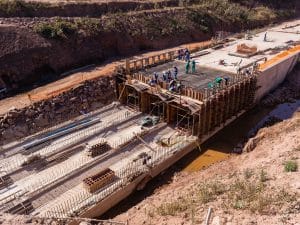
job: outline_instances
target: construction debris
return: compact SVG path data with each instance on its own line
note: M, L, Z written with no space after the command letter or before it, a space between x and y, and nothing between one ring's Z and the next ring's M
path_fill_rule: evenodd
M251 54L255 54L257 51L257 46L248 46L247 44L241 43L243 44L237 45L237 53L251 55Z
M105 169L105 170L98 173L90 177L84 179L83 182L85 186L86 190L87 188L89 192L92 193L96 192L96 191L112 182L115 178L115 173L110 169Z
M108 141L102 141L96 144L90 145L92 144L88 144L86 148L87 150L87 155L93 157L95 157L103 154L107 152L112 149L110 145L106 142Z

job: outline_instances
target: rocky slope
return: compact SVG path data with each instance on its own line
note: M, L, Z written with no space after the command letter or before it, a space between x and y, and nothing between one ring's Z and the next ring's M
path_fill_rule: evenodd
M54 97L39 101L21 109L12 109L6 114L0 117L0 143L11 141L27 136L49 127L53 126L70 119L101 107L106 104L111 103L115 98L115 81L114 77L106 76L84 82L71 90L65 92Z

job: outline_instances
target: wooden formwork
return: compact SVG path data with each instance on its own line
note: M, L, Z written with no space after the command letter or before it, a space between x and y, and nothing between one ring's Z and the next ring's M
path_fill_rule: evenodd
M198 90L188 87L182 87L180 94L176 93L172 95L174 99L172 101L159 99L160 90L168 87L167 83L161 81L154 87L148 87L147 92L140 92L140 99L139 108L142 112L149 113L153 110L153 103L161 101L164 105L164 112L160 115L168 124L176 124L177 127L188 127L190 132L200 138L208 135L232 119L232 117L247 109L252 105L254 100L256 87L256 75L246 76L241 74L237 74L227 83L222 82L217 88ZM136 73L130 77L143 83L148 83L150 78L138 73ZM180 96L186 96L198 100L197 107L194 107L193 102L181 103ZM186 113L189 120L183 119L184 123L178 124L178 117L183 118ZM183 108L187 109L186 112L179 112L178 108ZM157 99L156 101L152 99Z
M108 168L107 169L96 174L90 177L85 178L83 181L85 188L87 188L90 193L93 193L112 182L115 178L115 172Z
M178 50L172 50L172 51L161 53L157 55L153 56L151 56L135 60L126 60L125 65L125 69L127 74L130 74L135 71L141 70L145 68L151 67L174 60L178 55L178 53L177 55Z
M224 124L234 116L245 110L253 104L256 86L256 78L254 75L252 78L246 79L241 82L224 89L203 102L199 111L200 118L199 119L197 129L198 136L201 140L201 137L206 136Z

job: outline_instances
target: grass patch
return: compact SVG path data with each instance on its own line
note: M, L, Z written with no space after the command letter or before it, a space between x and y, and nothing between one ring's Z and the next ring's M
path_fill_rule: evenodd
M198 187L197 196L199 201L204 204L210 202L214 200L220 195L221 195L226 192L226 187L223 183L216 181L217 182L207 183L201 183Z
M190 206L190 202L186 199L180 199L182 200L177 200L175 201L162 204L157 208L157 213L162 216L174 216L179 213L182 212L186 211Z
M244 170L243 175L244 173L244 177L245 179L249 179L254 175L254 171L252 169L246 168L248 169Z
M284 171L287 172L294 172L298 171L298 165L296 161L292 160L288 161L287 160L284 164Z
M38 25L35 30L40 34L47 38L60 38L69 36L69 30L73 31L75 26L77 30L84 31L76 33L87 35L100 35L103 33L116 33L129 35L133 37L146 37L151 40L167 37L179 35L188 32L190 33L194 31L213 35L215 28L221 26L236 27L240 29L249 28L275 21L278 19L287 16L282 12L281 14L277 13L275 9L263 6L256 7L250 10L244 5L227 0L211 0L209 1L197 1L192 3L183 1L185 7L171 7L163 9L161 8L150 11L139 11L107 13L98 19L86 18L82 18L76 19L72 22L74 26L71 26L69 21L51 22ZM18 6L11 6L10 13L21 8ZM0 0L6 2L7 0Z
M241 210L248 210L254 213L265 214L263 215L277 213L277 210L281 209L286 206L291 205L297 201L297 194L288 192L284 189L278 189L270 188L266 182L268 181L268 175L263 169L257 172L251 170L251 178L242 173L241 173L230 179L228 183L226 183L219 181L208 181L199 183L195 188L190 189L189 193L186 193L185 197L169 202L161 204L161 205L149 214L149 217L155 217L155 213L161 216L175 216L182 212L191 213L191 217L193 220L194 208L195 207L215 201L219 199L222 208L228 210L232 209Z

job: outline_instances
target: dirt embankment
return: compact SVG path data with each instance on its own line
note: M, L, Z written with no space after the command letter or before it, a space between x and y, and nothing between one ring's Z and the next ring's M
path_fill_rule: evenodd
M10 90L18 91L30 88L35 84L39 85L52 80L60 73L70 69L93 63L99 63L111 57L129 56L141 51L166 48L185 43L210 39L219 30L235 32L245 29L258 27L285 19L293 17L295 12L291 9L280 11L265 7L255 6L250 10L245 6L225 1L217 0L211 3L199 4L188 7L162 7L146 10L142 8L136 11L125 12L119 13L110 13L97 18L82 18L24 17L0 18L0 86L5 87ZM69 12L69 8L61 7L65 12ZM40 12L43 8L36 8L34 12ZM79 16L90 14L86 12ZM168 5L168 1L161 1ZM138 4L147 4L143 1ZM124 5L124 0L119 3ZM71 10L76 14L77 10Z

